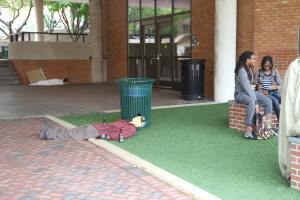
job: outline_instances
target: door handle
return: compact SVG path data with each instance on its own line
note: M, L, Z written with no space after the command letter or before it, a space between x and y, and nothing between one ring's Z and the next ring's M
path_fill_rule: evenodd
M156 59L158 60L156 61L160 61L160 58L161 54L158 54Z

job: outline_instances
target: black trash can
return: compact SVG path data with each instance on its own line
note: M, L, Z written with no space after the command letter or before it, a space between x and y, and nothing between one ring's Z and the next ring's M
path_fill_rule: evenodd
M205 97L204 96L204 82L205 62L207 60L201 59L197 60L182 60L181 63L181 85L182 83L181 91L181 95L184 100L200 100Z

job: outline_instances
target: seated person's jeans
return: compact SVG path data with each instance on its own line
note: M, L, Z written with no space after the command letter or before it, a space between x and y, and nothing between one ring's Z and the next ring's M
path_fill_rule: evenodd
M272 105L273 107L278 120L279 120L280 114L280 110L281 98L281 94L276 91L272 90L269 91L268 99L269 97L272 101Z
M272 90L269 91L269 95L270 95L274 97L278 100L279 104L281 104L281 95L278 91Z
M254 101L246 92L242 91L235 94L234 97L236 101L242 103L246 105L246 119L245 124L248 126L252 126L253 124L253 118L255 110L255 103ZM254 91L254 93L258 102L258 104L264 108L264 114L271 114L272 112L272 103L271 99L266 97L262 92Z

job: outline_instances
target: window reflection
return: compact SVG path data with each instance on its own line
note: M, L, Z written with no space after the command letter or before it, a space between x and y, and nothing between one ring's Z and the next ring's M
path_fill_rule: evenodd
M135 56L140 57L141 53L140 52L141 48L140 39L140 23L138 22L134 22L132 23L128 23L128 56Z
M174 18L174 38L175 54L178 56L190 56L191 47L190 34L190 14L188 13L189 14L177 15Z
M189 11L191 6L190 5L190 0L174 0L174 13L185 12L185 11Z
M172 56L173 48L171 44L172 42L172 24L166 23L164 24L160 24L159 27L159 51L158 53L160 58L159 67L159 80L162 81L172 81L172 69L173 65L172 60Z
M172 0L156 0L156 15L159 16L165 15L172 14Z
M163 56L172 56L172 46L170 44L171 42L172 28L171 24L161 24L159 29L160 45L160 54Z
M183 12L190 11L191 7L191 0L156 0L156 8L155 5L155 0L141 0L141 4L140 5L140 0L128 0L128 21L133 21L148 18L152 18L156 16L161 16L168 15L172 14L172 2L174 2L174 9L173 13L178 13Z
M128 19L129 21L138 20L140 19L140 9L139 0L128 0Z
M155 27L153 26L146 26L144 32L145 32L144 39L144 55L149 55L154 56L155 54Z
M141 77L141 59L140 61L141 55L141 49L140 30L140 23L138 22L134 22L132 23L128 23L128 77Z
M154 17L155 14L154 10L155 12L155 3L154 5L155 1L153 0L142 0L141 3L141 12L142 18L147 18Z

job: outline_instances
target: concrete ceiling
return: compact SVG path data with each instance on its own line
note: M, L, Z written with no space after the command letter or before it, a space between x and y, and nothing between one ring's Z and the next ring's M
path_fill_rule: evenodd
M46 1L54 1L65 2L69 2L82 3L89 3L89 0L43 0Z

